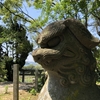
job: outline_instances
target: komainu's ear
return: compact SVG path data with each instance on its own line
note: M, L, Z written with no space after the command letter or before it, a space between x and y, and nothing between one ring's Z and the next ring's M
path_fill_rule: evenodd
M81 22L75 19L68 19L64 21L65 26L68 27L73 34L80 42L82 44L86 47L90 49L95 47L96 46L100 43L100 40L99 39L94 37L86 28Z

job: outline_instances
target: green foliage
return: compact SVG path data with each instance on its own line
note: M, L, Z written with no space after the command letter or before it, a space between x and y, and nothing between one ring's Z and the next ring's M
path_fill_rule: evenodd
M1 59L0 60L0 80L1 82L5 80L3 79L6 79L6 75L7 71L5 68L6 67L6 63L5 60Z
M36 95L37 93L37 91L33 88L28 92L32 94L32 95Z
M87 28L89 24L89 28L91 26L95 26L96 28L97 18L99 18L100 20L100 10L99 12L100 7L99 4L100 6L100 1L98 0L42 0L44 1L39 0L35 0L33 4L34 5L36 9L40 9L42 10L40 18L40 22L44 20L46 21L43 23L47 23L58 20L62 20L68 18L74 18L80 20ZM90 20L93 20L94 22L95 23L90 23Z
M35 69L35 65L34 67L31 63L30 65L22 67L24 68L22 69Z
M84 0L86 1L82 0L79 1L75 0L77 1L73 0L66 0L68 1L64 0L60 0L62 1L57 0L53 1L54 0L44 0L46 1L37 0L39 1L35 0L34 3L34 7L35 5L36 9L42 9L42 12L41 17L45 18L44 16L48 17L49 21L50 19L54 20L65 19L69 17L79 19L84 19L84 15L83 17L79 15L79 13L85 15L86 15L87 12L86 12L88 8L88 14L90 14L90 9L94 8L92 7L94 6L90 6L92 2L92 0L88 1L90 0Z
M35 95L40 92L47 78L45 75L44 71L41 75L42 76L38 78L37 90L36 88L33 88L28 91L33 95Z
M8 86L6 84L5 89L5 94L9 93L8 92Z
M5 76L5 75L7 71L6 69L5 71L5 62L6 61L2 60L0 62L0 74L4 76Z
M19 0L13 1L15 0L5 0L5 1L3 4L1 1L1 7L2 5L0 12L1 17L2 15L2 20L5 22L9 22L9 18L13 17L13 20L20 20L20 19L25 23L29 22L30 24L29 30L39 31L39 29L47 24L47 22L69 18L81 19L82 22L88 22L85 20L88 20L90 18L95 18L94 14L96 14L98 16L100 15L99 10L100 5L100 1L98 0L66 0L68 1L64 0L33 0L35 1L27 0L20 0L20 3ZM36 9L41 10L41 16L40 16L36 19L31 18L30 16L23 12L22 7L23 7L25 2L27 3L28 7L32 7Z
M47 81L42 78L45 78L41 76L38 80L38 92L40 92L44 84L45 81Z
M3 4L1 1L1 7L2 5L0 12L1 17L2 15L2 20L6 23L7 23L11 20L8 19L11 18L14 20L20 21L24 23L24 24L28 22L30 23L28 29L28 31L31 31L33 33L38 33L42 27L43 27L48 23L52 21L60 20L68 18L73 18L81 20L86 26L87 27L89 18L90 19L92 19L96 21L98 19L94 19L100 15L99 10L100 1L98 0L33 0L35 1L27 0L20 0L20 3L19 0L13 1L15 0L5 0L5 1ZM23 4L26 2L28 7L32 7L36 9L41 10L41 15L37 18L35 19L31 18L35 16L33 16L31 17L24 12L23 11L23 6L25 7L27 6ZM94 16L95 15L97 16Z
M10 79L11 77L13 75L9 75L12 74L12 70L11 65L12 67L13 63L15 63L19 64L22 68L24 64L29 52L32 51L32 46L28 40L26 36L26 31L23 26L20 25L16 22L17 23L11 22L9 27L8 28L6 23L6 27L1 27L2 31L1 29L0 36L1 34L0 39L0 45L1 43L0 48L1 48L0 55L1 59L0 60L0 64L3 66L0 66L2 73L0 74L3 74L5 68L7 71L6 70L7 75L7 77L8 75ZM12 80L8 80L10 81Z
M20 64L23 68L24 63L25 65L25 60L27 57L29 52L32 51L32 46L29 41L26 35L26 31L23 25L17 23L17 20L15 23L12 19L12 22L8 23L10 24L10 27L7 27L5 31L3 31L3 33L2 37L6 39L1 43L5 44L3 47L5 46L5 48L7 52L7 56L10 54L11 57L16 60L16 63Z
M42 73L40 78L38 78L38 87L37 92L40 92L43 86L44 85L47 78L44 72Z
M96 58L97 63L97 67L100 71L100 45L96 48L95 48L92 50L95 58Z

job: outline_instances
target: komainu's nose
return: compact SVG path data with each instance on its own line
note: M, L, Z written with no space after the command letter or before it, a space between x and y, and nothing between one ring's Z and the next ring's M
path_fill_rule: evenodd
M39 56L35 56L33 55L34 60L35 62L39 62L41 59L41 57Z
M34 61L39 62L41 59L41 55L36 51L38 50L34 50L32 53L32 55L34 59Z

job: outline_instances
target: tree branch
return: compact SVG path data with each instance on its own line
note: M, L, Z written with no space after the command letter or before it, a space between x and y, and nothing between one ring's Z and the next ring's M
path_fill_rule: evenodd
M17 14L16 14L13 12L8 8L1 2L0 3L0 4L6 8L6 10L7 10L14 15L19 17L23 19L28 22L33 23L29 20L28 20L25 18ZM36 23L35 19L34 19L30 16L21 10L22 13L30 18ZM43 30L43 29L39 24L38 27L39 25L42 30Z
M100 17L95 14L92 13L92 15L98 19L99 21L100 19Z
M0 4L6 8L6 10L7 10L14 15L19 17L29 22L32 22L28 20L27 19L22 17L23 16L18 15L13 12L8 8L5 6L4 5L1 1Z

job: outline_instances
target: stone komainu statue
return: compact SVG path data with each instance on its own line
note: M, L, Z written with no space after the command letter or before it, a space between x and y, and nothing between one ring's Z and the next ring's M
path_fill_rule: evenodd
M33 56L35 61L39 63L47 70L48 74L48 78L45 84L40 93L38 100L100 100L100 91L96 85L97 76L95 72L96 65L96 61L94 57L93 56L93 52L92 54L91 49L98 45L100 42L97 38L93 37L87 29L78 21L74 19L69 19L62 21L58 21L50 24L45 28L39 36L37 40L37 41L41 48L36 49L38 50L33 51Z

